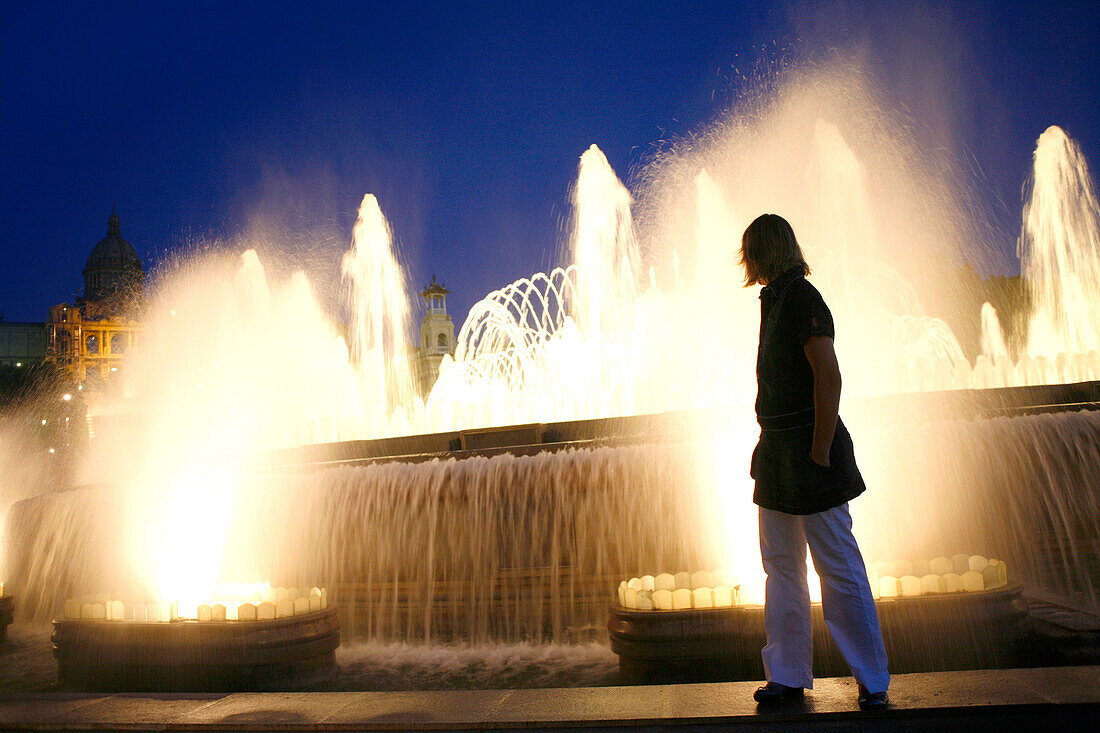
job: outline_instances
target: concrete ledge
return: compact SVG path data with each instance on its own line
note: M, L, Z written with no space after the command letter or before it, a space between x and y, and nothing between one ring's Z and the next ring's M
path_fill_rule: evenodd
M519 425L311 445L266 452L255 461L258 469L357 464L396 461L413 463L435 459L492 456L500 453L527 454L569 448L648 441L677 441L699 429L730 419L731 413L752 420L751 404L738 408L724 407L683 410L608 418L596 418L540 424ZM857 398L848 405L849 415L876 415L883 419L916 414L943 419L989 417L1100 409L1100 381L1052 385L924 392Z
M359 692L192 694L118 694L114 695L32 694L0 696L0 728L7 730L303 730L606 729L637 726L644 729L741 728L782 731L821 730L987 730L1000 725L1006 730L1039 729L1092 730L1100 710L1100 665L897 675L891 689L892 708L874 714L857 711L855 683L849 678L821 679L803 702L772 710L760 710L750 698L757 682L622 687L414 692Z

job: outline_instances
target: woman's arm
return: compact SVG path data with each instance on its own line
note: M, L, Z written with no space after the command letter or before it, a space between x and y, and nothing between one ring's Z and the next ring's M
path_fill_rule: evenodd
M823 336L811 336L804 344L804 350L814 373L814 397L815 417L813 439L810 455L811 459L820 465L828 466L830 462L830 450L838 417L841 388L841 375L833 346L833 339Z

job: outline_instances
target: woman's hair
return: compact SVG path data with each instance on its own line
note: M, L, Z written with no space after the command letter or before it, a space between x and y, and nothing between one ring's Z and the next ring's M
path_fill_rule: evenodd
M809 275L811 271L806 262L791 225L782 217L774 214L763 214L754 220L743 233L739 259L739 263L745 268L745 287L757 284L765 285L789 270L795 268L801 268L803 275Z

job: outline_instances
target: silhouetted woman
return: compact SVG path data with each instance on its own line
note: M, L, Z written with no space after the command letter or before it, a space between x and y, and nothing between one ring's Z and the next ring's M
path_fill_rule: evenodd
M754 501L759 507L759 529L762 563L767 576L765 611L767 642L762 653L767 683L753 694L760 704L801 697L804 688L812 688L812 634L806 560L807 544L821 584L824 621L860 687L859 703L864 709L886 706L889 681L887 659L864 563L853 534L847 502L864 492L865 484L856 465L852 440L838 414L842 380L833 346L834 328L831 314L817 289L804 278L810 271L790 224L780 216L766 213L752 222L743 234L740 255L746 286L760 284L761 322L757 364L758 391L756 410L762 434L751 460L751 474L755 481Z

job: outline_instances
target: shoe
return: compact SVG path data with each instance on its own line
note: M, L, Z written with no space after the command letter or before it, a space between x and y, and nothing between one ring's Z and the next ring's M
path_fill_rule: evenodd
M872 693L861 687L860 688L858 702L860 709L865 710L879 710L883 709L889 705L888 695L886 691L876 692Z
M795 699L802 699L804 691L802 687L791 687L775 682L767 682L766 684L755 691L753 696L755 701L762 704L775 703Z

